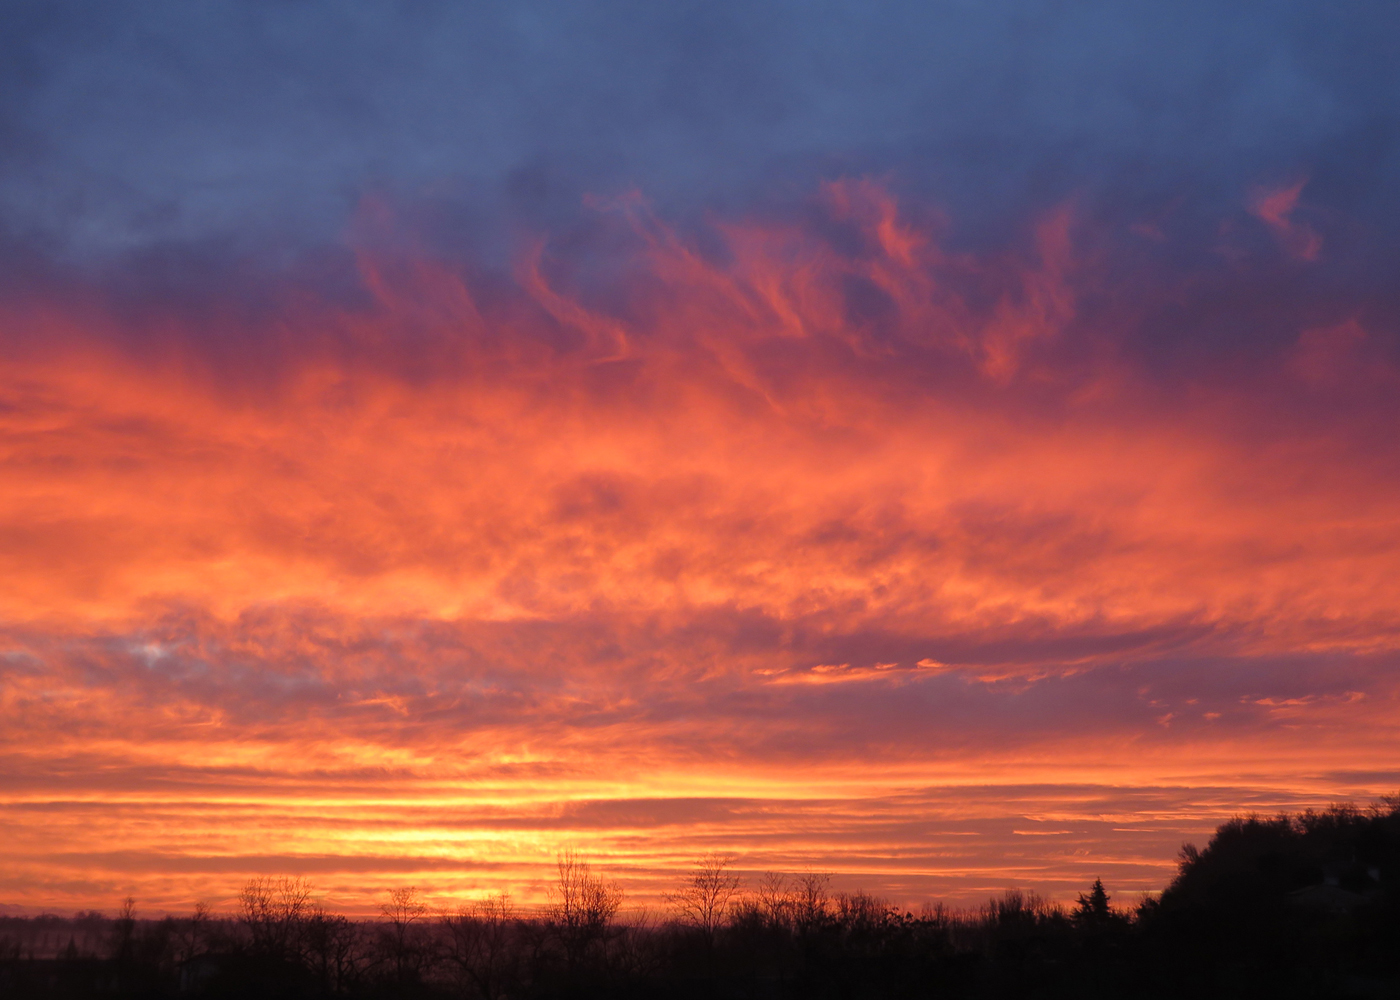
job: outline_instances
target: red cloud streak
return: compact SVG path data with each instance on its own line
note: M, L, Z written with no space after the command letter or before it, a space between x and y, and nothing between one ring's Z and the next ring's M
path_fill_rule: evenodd
M445 898L500 889L540 899L553 852L568 844L594 857L645 901L701 852L732 853L743 871L814 867L895 898L972 900L1014 884L1066 897L1100 874L1118 892L1161 887L1180 844L1232 813L1376 794L1396 786L1400 467L1373 400L1393 394L1397 377L1348 316L1247 372L1150 376L1084 303L1104 293L1102 274L1073 252L1071 213L1049 215L1022 254L993 258L948 252L872 185L848 183L825 192L826 231L792 224L722 226L705 252L629 204L630 249L611 276L592 285L545 248L523 255L515 293L485 292L433 261L363 256L369 305L290 297L241 362L217 344L236 333L227 318L120 320L112 310L53 302L8 304L0 397L0 820L10 854L0 893L17 906L109 906L128 891L153 908L228 901L250 874L304 873L349 911L373 910L384 887L416 882ZM1260 200L1259 217L1283 231L1297 191Z

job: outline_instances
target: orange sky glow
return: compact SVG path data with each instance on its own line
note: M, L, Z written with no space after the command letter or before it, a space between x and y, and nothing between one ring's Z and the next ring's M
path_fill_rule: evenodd
M874 182L847 180L816 192L812 218L716 221L700 241L630 197L595 206L619 246L606 275L584 275L549 238L522 247L506 289L425 251L373 251L351 231L362 295L340 299L293 287L255 318L224 307L134 311L82 290L0 302L0 801L0 901L23 910L109 908L130 893L145 912L188 910L198 898L226 910L251 875L306 875L332 908L374 913L387 887L416 884L439 906L494 891L541 902L556 851L574 847L624 884L632 904L654 904L699 854L726 853L743 874L812 868L898 901L972 904L1013 885L1069 900L1097 876L1125 900L1166 884L1179 847L1233 814L1368 799L1400 787L1400 477L1392 405L1400 379L1361 312L1303 324L1270 356L1161 375L1123 345L1122 328L1171 309L1173 289L1151 289L1107 307L1113 264L1070 203L1044 212L1003 252L948 249L935 213L910 211ZM1301 183L1250 195L1241 211L1299 268L1329 251L1295 216ZM391 207L367 201L355 225L378 232L397 226Z

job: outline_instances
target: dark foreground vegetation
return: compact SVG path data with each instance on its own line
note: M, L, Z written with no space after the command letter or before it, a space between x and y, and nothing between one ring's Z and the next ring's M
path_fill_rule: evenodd
M130 902L121 914L0 919L0 997L454 998L494 1000L558 997L792 998L1041 997L1400 997L1400 798L1364 810L1343 806L1296 816L1237 819L1220 827L1205 850L1183 849L1179 874L1161 896L1130 909L1115 908L1098 882L1067 909L1012 891L975 912L955 913L940 907L905 913L865 894L832 894L825 874L769 875L757 886L743 887L722 858L705 858L672 898L666 920L620 920L621 892L572 855L562 855L552 905L540 913L518 914L502 896L453 913L431 913L412 888L392 892L379 920L356 922L318 909L307 884L297 879L255 880L244 889L237 917L215 917L202 907L188 917L139 920Z

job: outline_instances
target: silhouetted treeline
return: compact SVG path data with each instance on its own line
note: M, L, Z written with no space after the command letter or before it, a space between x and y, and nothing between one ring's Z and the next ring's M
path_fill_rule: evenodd
M570 852L561 856L550 905L540 912L519 913L505 896L485 899L452 913L433 913L414 888L391 892L377 920L355 921L322 910L301 879L255 879L243 889L237 916L215 916L202 906L191 916L142 921L129 901L115 918L89 912L68 917L0 918L0 997L401 998L495 1000L565 997L787 998L1214 997L1400 997L1400 799L1361 810L1346 805L1295 816L1236 819L1220 827L1205 849L1183 848L1178 875L1159 898L1117 908L1098 880L1067 908L1013 890L972 913L935 907L907 913L864 893L834 893L824 873L771 874L745 886L724 857L705 857L669 897L665 918L621 920L622 891Z

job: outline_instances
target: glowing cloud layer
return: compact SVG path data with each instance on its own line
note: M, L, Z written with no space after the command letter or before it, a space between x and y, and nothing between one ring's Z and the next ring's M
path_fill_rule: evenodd
M227 899L251 873L307 873L347 909L371 909L384 886L411 881L446 896L503 888L537 899L553 852L572 844L611 867L644 900L702 851L731 852L745 871L813 866L893 897L973 899L1012 884L1066 896L1100 874L1118 891L1160 887L1179 844L1234 812L1377 794L1396 785L1400 479L1392 429L1400 380L1367 302L1278 327L1266 348L1208 365L1153 369L1138 350L1142 329L1190 308L1200 282L1135 279L1123 269L1158 230L1099 233L1068 204L1045 210L1010 250L947 250L936 214L903 209L874 182L840 181L789 218L715 222L683 236L634 197L597 206L601 235L583 252L546 240L519 253L511 283L393 245L394 213L377 201L361 206L356 293L337 297L291 282L255 320L217 302L122 310L91 289L11 298L0 386L0 819L12 854L0 890L15 905L98 905L131 891L152 906ZM1329 244L1300 216L1300 184L1247 196L1221 260L1266 259L1275 274L1314 265Z

